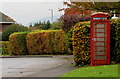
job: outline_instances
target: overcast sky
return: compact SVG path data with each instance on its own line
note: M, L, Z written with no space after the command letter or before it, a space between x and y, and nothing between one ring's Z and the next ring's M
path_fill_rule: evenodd
M62 8L66 7L63 4L63 0L38 0L40 1L36 0L28 0L30 1L26 0L21 0L18 2L13 1L15 0L9 0L9 2L6 0L2 1L2 0L0 2L0 11L4 13L14 19L15 21L24 25L29 25L31 21L32 22L36 22L42 20L40 21L47 20L51 20L51 11L48 9L53 9L54 13L54 20L55 22L56 18L59 18L59 16L60 16L64 13L62 12L57 11L61 8Z

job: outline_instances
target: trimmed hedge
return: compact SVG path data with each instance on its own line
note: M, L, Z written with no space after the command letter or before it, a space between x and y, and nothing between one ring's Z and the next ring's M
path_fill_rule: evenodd
M66 39L67 38L65 34L62 30L47 30L49 31L41 30L43 31L32 32L28 34L27 35L26 40L27 38L27 42L28 54L41 54L39 55L44 54L53 54L51 55L56 54L68 54L70 53L70 49L68 47L69 45Z
M27 32L18 32L20 33L15 33L11 34L9 38L11 49L12 54L15 55L26 55L27 53L26 39Z
M72 41L73 49L74 60L76 63L76 65L82 65L87 64L91 61L89 60L90 56L90 40L89 42L90 36L90 22L81 22L77 23L74 27L72 37L73 35L73 43Z
M2 41L0 41L0 55L2 55Z
M0 54L3 55L7 54L11 55L11 53L9 41L0 41Z
M111 61L113 61L117 63L120 62L120 17L119 19L115 19L111 20Z
M73 49L74 59L76 63L76 65L80 65L89 64L90 60L89 57L90 59L90 39L89 41L90 35L90 23L88 22L80 22L76 24L73 29L73 36L72 34L73 38L73 43L72 41ZM120 61L120 19L115 19L111 20L110 29L111 27L111 35L110 33L111 37L111 43L110 41L111 47L111 55L110 60L111 58L111 64L112 62L119 63Z

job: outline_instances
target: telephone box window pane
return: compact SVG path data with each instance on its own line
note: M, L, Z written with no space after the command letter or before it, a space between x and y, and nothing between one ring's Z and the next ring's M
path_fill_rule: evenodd
M94 56L94 59L97 60L106 60L106 56Z
M95 36L98 37L105 37L105 33L96 33Z
M95 46L105 46L105 43L103 42L95 42Z
M105 50L105 47L95 47L95 50Z
M96 38L96 41L105 41L105 38Z
M95 55L105 55L106 54L105 51L95 51Z
M96 24L95 27L97 27L104 28L105 26L105 24Z
M106 32L106 30L104 29L95 29L95 32Z

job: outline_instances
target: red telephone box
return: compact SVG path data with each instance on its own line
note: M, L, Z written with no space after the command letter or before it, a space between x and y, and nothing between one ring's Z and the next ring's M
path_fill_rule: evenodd
M91 64L90 64L91 66L104 65L110 64L110 22L109 15L107 13L99 12L98 13L94 13L90 16L92 17L90 26L91 30L90 37L91 37L90 42L91 48L90 50L91 54L90 58Z

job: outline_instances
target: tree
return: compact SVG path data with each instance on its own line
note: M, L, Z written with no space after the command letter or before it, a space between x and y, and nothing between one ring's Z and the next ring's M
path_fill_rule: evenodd
M10 34L14 33L15 32L20 32L31 31L28 29L29 28L22 25L18 24L13 24L11 25L5 29L2 33L2 40L4 41L8 41L9 39Z
M72 4L70 4L66 2L63 3L68 6L70 7L68 8L61 9L58 11L64 11L65 12L63 16L61 16L61 20L63 21L63 26L61 28L64 30L70 30L68 29L72 28L72 26L79 22L84 21L89 21L90 19L90 15L92 11L90 10L85 10L84 7L77 6Z
M71 4L67 3L69 2L63 2L65 3L63 4L68 6L68 8L64 8L59 10L60 11L64 11L64 14L61 18L63 22L63 26L61 27L65 30L66 29L70 29L73 25L77 23L77 22L90 20L90 14L93 12L97 12L97 11L110 13L111 11L115 11L115 12L120 14L120 6L119 8L120 2L93 2L95 3L91 2L71 2Z
M62 25L62 21L60 20L56 22L53 22L53 24L51 24L51 28L49 29L56 30L60 30Z
M120 2L95 2L94 7L93 5L93 10L95 10L105 12L110 13L110 11L115 11L116 13L120 13L120 9L119 5L120 7Z
M44 26L40 27L42 28L40 29L47 30L51 27L51 25L50 21L45 22L47 23L44 22Z
M93 2L95 3L91 2L72 2L71 4L73 7L73 5L77 7L81 7L85 9L86 10L90 10L97 11L110 13L110 11L115 11L115 12L120 14L120 6L119 8L120 2ZM65 4L69 6L71 6L67 4L67 3Z
M38 21L40 22L33 23L33 24L30 24L29 28L31 29L33 28L34 26L34 29L41 29L39 30L43 29L41 30L46 30L50 29L51 25L50 21L45 22L44 20L44 22ZM31 25L32 25L32 28L31 27Z
M29 27L33 27L31 22L29 26Z

